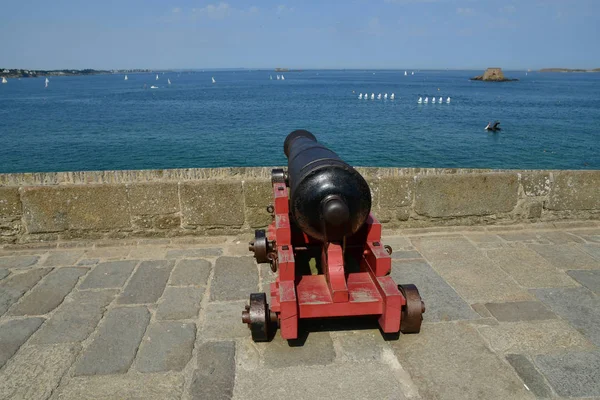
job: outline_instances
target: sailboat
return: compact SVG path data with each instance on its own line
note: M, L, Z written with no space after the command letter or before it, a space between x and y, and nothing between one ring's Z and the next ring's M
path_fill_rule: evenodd
M272 80L273 79L271 74L270 76L270 80Z
M155 79L158 80L159 80L159 78L158 74L157 74Z
M418 102L418 104L422 104L422 97L419 97Z
M449 98L448 96L446 102L449 104L451 100L450 96Z
M171 85L171 82L169 78L168 81L168 85Z
M391 100L394 100L395 99L395 95L393 92L390 97Z
M216 79L215 81L214 77L210 78L212 79L212 83L215 84L216 83Z
M414 75L414 71L413 72L412 70L411 75Z
M285 80L285 78L282 73L281 78L281 80Z
M5 84L7 83L7 81L5 77L2 77L2 83Z
M49 83L49 79L47 77L45 80L45 88L47 88Z
M278 80L282 79L281 78L280 75L277 75L276 78Z
M124 80L127 81L128 80L128 76L126 75L125 74Z
M407 71L404 71L404 76L407 76Z
M440 105L443 101L443 98L441 97L439 97L439 103Z

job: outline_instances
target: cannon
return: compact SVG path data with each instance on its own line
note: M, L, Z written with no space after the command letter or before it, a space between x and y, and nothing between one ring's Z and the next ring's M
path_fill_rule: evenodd
M392 249L381 241L381 225L371 212L371 193L368 183L355 169L341 159L336 153L317 141L314 135L305 130L295 130L284 141L284 152L288 160L288 169L273 169L271 175L273 203L266 208L272 216L272 221L267 230L257 230L249 248L258 263L269 263L272 271L277 273L276 281L269 285L270 305L266 293L251 293L249 303L242 312L242 322L249 326L253 341L270 341L278 327L282 337L289 340L298 339L298 324L300 319L363 316L375 316L383 333L419 333L425 306L416 286L411 284L399 285L390 277Z

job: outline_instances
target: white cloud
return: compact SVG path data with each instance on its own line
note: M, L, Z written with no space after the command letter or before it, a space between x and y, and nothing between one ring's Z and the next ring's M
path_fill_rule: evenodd
M172 9L172 13L176 14L181 12L181 8L180 7L176 7Z
M516 11L516 7L513 5L507 5L507 6L500 8L500 11L504 13L511 14L515 13Z
M192 9L193 13L198 16L205 16L209 18L217 20L226 18L232 12L232 8L229 4L224 2L220 2L220 3L216 5L210 4L205 7L201 8L196 8Z
M293 7L291 8L283 4L281 4L277 6L277 14L290 13L294 11L294 9Z
M476 13L474 9L472 8L463 8L461 7L456 9L456 13L460 15L467 16L474 16Z

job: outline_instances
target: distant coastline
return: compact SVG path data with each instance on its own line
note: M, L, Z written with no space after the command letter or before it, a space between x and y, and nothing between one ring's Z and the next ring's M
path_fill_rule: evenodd
M539 72L600 72L600 68L590 69L579 69L559 68L544 68L539 70Z
M130 73L142 73L153 72L152 70L146 69L116 70L102 70L88 69L78 70L74 69L52 70L38 70L16 69L12 69L0 68L0 76L7 78L32 78L46 76L79 76L92 75L107 74Z

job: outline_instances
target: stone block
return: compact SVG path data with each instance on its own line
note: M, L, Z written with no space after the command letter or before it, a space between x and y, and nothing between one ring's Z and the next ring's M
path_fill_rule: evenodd
M0 268L26 268L31 266L37 263L40 257L35 255L17 255L13 256L0 257Z
M29 290L44 276L52 269L49 268L34 268L21 273L14 273L9 277L1 281L0 282L0 316L2 316L23 294Z
M183 224L189 226L234 227L241 227L244 223L244 200L242 186L241 182L211 181L189 182L182 183L180 187L180 192Z
M499 322L507 322L528 321L554 319L558 317L553 313L540 302L536 301L523 301L521 302L493 303L484 304L486 308Z
M190 287L167 287L164 292L162 301L158 306L156 313L156 319L161 320L169 320L192 319L197 317L200 309L200 305L204 292L204 288Z
M422 259L422 255L418 252L413 250L409 251L405 251L399 250L401 251L394 251L391 256L393 260L414 259Z
M330 333L334 342L334 346L337 350L338 357L344 361L357 362L381 362L384 351L386 347L385 341L380 331L376 329L371 330L363 329L365 330L345 331L335 331Z
M135 267L139 262L135 260L129 260L127 261L116 261L100 263L95 267L92 270L78 288L83 289L118 288L123 286Z
M391 276L397 283L402 284L411 283L416 285L422 298L425 303L427 310L423 317L425 321L440 321L476 319L480 317L471 308L425 261L400 262L394 262L392 268Z
M540 202L533 202L528 205L527 210L527 218L530 219L537 219L541 218L543 209L543 204Z
M245 202L245 207L255 207L264 209L273 202L273 188L270 180L249 180L243 182L243 186Z
M552 393L545 381L543 376L539 373L535 367L526 356L519 354L508 354L506 357L507 360L515 370L519 376L537 398L551 398Z
M34 336L30 341L35 344L43 344L77 342L82 342L93 332L101 318L107 306L115 297L117 290L102 290L100 291L78 291L67 297L63 303Z
M149 229L153 228L154 221L154 217L149 215L145 215L137 216L132 216L131 220L133 227L137 229Z
M87 273L88 269L80 267L67 268L59 268L52 271L23 298L20 303L11 309L10 315L42 315L51 311L61 304L65 297L71 291L78 281L80 277Z
M145 246L134 247L130 249L129 258L134 259L162 259L166 258L167 251L167 247L149 246L143 245Z
M155 303L159 299L163 292L170 275L174 262L167 260L155 260L153 261L143 261L137 269L117 301L117 303L124 304L132 304Z
M600 186L600 171L562 171L554 174L554 183L549 194L546 208L552 210L596 210L600 209L600 195L598 194Z
M580 248L585 252L590 255L598 261L596 265L600 270L600 245L593 243L589 243L591 244L584 244L580 245Z
M0 375L0 399L48 399L59 384L61 379L75 359L80 349L79 344L59 344L50 346L28 345L22 349Z
M159 229L175 229L181 227L181 217L176 215L169 215L165 216L160 216L156 217L154 222L154 226Z
M600 261L596 260L575 246L569 245L543 245L531 244L527 246L539 254L555 267L562 270L581 269L600 269Z
M97 400L120 399L153 400L180 400L183 392L184 378L181 374L129 374L127 375L115 375L71 378L64 386L60 386L57 390L57 399L64 400Z
M420 396L425 399L443 399L479 400L483 398L490 400L495 399L535 399L533 395L526 390L512 368L489 350L475 328L467 324L453 323L438 323L434 324L425 324L418 335L403 335L400 340L390 343L400 363L409 374L415 378L415 383L418 387Z
M524 193L528 196L546 196L550 192L552 181L551 183L550 173L545 171L534 171L532 172L525 172L521 173L521 183L524 189Z
M138 353L135 366L138 371L146 373L151 372L176 371L181 371L186 365L191 358L194 345L196 328L194 323L168 322L156 322L149 325L144 340L143 340Z
M266 208L262 207L249 207L245 209L246 221L249 226L254 229L262 228L266 228L272 221L272 215L266 211Z
M84 251L58 251L54 252L51 252L46 259L43 264L45 266L63 266L74 265L77 261L83 255Z
M383 177L377 181L376 187L378 192L379 203L378 204L380 207L393 208L408 206L412 205L415 182L413 176L390 176L388 177Z
M185 259L177 262L170 278L170 285L177 286L197 286L206 285L211 271L211 264L209 261L201 259Z
M569 398L580 397L595 397L600 396L600 350L592 352L574 352L563 354L540 355L535 358L534 362L558 395Z
M150 319L150 314L145 307L130 307L126 308L116 308L109 311L104 318L97 335L75 364L74 375L97 375L126 373L132 363L143 335Z
M195 249L179 249L171 250L167 251L166 257L167 259L184 258L214 257L222 255L222 249L218 248L197 248Z
M572 270L567 272L570 276L579 282L579 283L598 295L600 295L600 270Z
M453 217L474 215L478 216L509 212L513 210L517 203L518 183L517 173L487 173L483 174L443 175L419 176L416 184L415 205L415 210L418 214L433 217Z
M216 260L215 269L211 290L211 300L216 300L220 301L229 300L247 300L250 293L258 291L258 270L253 257L248 256L246 257L221 257Z
M0 187L0 217L11 217L21 215L22 213L21 208L22 210L18 187Z
M206 307L205 318L200 335L204 338L209 339L231 339L248 337L250 332L247 326L241 322L241 313L248 301L240 301L238 302L216 303L209 303Z
M542 239L547 240L554 244L561 244L580 243L584 243L584 240L572 234L561 231L549 231L545 232L540 232L536 235Z
M224 341L220 342L208 342L200 344L197 354L197 368L193 373L189 394L191 399L222 400L228 400L233 398L233 393L236 375L236 370L235 357L236 353L235 342L231 341Z
M40 326L44 322L44 318L29 318L25 319L11 320L5 322L0 325L0 368L6 364L6 363Z
M335 356L335 352L332 339L329 332L310 332L303 346L290 346L287 340L282 339L280 335L276 335L270 343L264 345L263 355L265 368L273 369L277 369L296 366L305 366L325 365L333 363Z
M99 258L106 259L122 259L127 258L130 252L130 248L126 247L106 247L102 248L98 248L85 251L85 257L88 258L95 259Z
M139 183L127 184L127 192L130 206L130 210L133 215L152 215L171 214L180 211L179 203L178 184L175 182L163 182Z
M10 274L10 271L6 269L2 268L0 268L0 280L4 279L6 277Z

